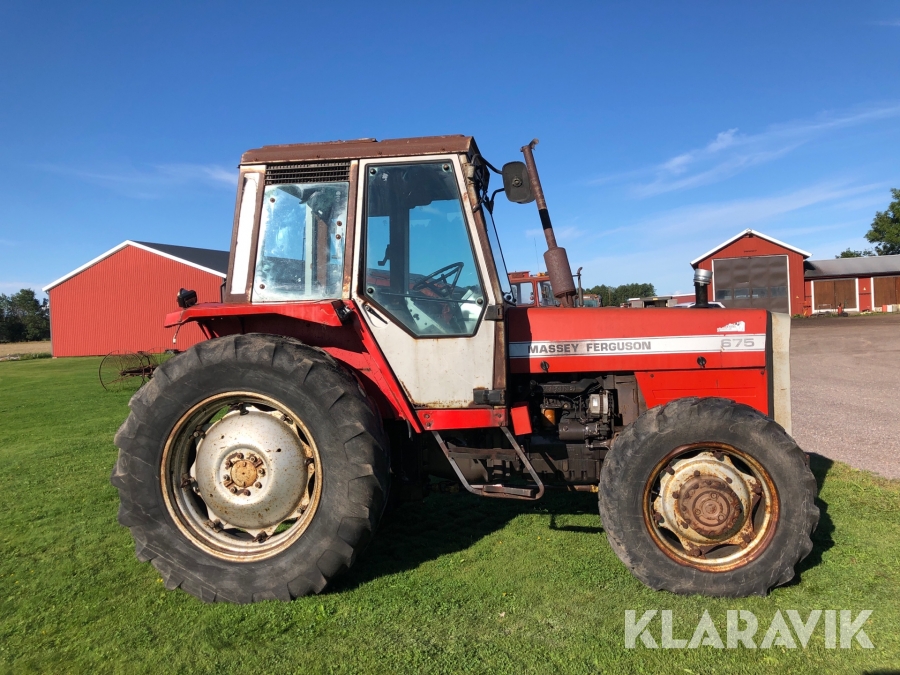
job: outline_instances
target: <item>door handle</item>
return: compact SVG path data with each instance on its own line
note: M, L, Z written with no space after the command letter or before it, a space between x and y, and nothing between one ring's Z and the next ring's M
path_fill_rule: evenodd
M372 316L387 325L388 321L377 312L368 304L363 305L365 311Z

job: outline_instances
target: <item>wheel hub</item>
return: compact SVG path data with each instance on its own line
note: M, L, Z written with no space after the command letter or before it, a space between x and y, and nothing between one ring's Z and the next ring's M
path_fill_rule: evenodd
M760 481L736 468L730 458L722 453L700 452L696 456L678 461L667 466L660 480L659 495L653 502L654 517L658 526L669 530L678 538L686 551L698 557L711 548L725 544L735 544L744 549L754 537L753 523L750 517L761 492Z
M253 461L249 460L240 460L231 467L231 480L240 488L245 488L255 483L258 476L257 468ZM257 461L261 464L261 460L254 456L253 459Z
M264 411L249 407L230 412L209 427L197 445L197 458L190 472L209 513L210 521L223 528L239 528L256 535L262 532L270 535L278 525L296 513L302 513L308 483L315 468L311 450L297 435L281 413Z
M726 482L715 476L692 477L681 488L682 495L678 503L678 509L690 528L709 538L716 538L731 530L741 513L741 504L736 494L728 486Z

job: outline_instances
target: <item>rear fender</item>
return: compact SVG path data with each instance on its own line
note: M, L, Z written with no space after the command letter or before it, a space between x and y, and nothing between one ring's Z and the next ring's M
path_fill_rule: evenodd
M203 303L167 315L165 326L170 327L196 321L208 339L232 334L261 333L293 337L308 345L320 348L351 370L378 407L383 418L404 420L417 432L424 430L398 382L352 301L329 300L311 302L256 305L245 303Z

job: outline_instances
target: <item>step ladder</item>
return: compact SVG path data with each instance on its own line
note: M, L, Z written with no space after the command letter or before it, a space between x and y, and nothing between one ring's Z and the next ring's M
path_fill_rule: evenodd
M455 446L445 442L438 431L431 431L460 481L467 491L478 496L527 500L533 501L541 498L545 491L545 487L531 463L508 428L504 426L502 430L512 445L512 449L498 448L481 449ZM520 460L533 480L533 484L521 486L510 486L497 483L493 484L475 485L470 484L461 471L456 461L456 459L488 459L508 461Z

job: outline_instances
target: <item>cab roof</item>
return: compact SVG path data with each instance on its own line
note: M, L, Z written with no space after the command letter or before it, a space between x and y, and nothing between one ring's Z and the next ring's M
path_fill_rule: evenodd
M344 160L438 154L443 153L466 153L477 150L473 137L461 135L437 136L395 139L379 141L369 138L341 141L264 146L260 148L249 150L243 154L241 164L315 161L320 160Z

